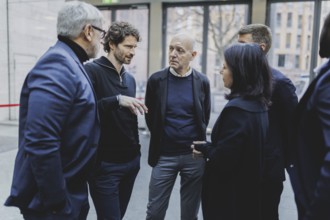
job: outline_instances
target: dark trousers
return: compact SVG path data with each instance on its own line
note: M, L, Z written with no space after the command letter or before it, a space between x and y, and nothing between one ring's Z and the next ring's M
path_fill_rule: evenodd
M191 153L186 155L170 156L162 156L160 157L156 166L152 170L149 186L149 199L147 207L147 220L164 220L169 203L170 198L174 184L179 173L181 178L180 183L180 194L181 218L178 213L177 219L186 220L197 220L198 213L200 205L200 200L202 185L202 179L204 171L205 162L204 158L200 157L194 158Z
M87 218L88 212L90 207L88 201L86 201L86 203L78 210L71 209L71 211L67 212L66 208L63 210L56 212L52 211L46 212L41 212L30 210L21 210L24 219L27 220L86 220ZM79 211L79 213L75 212Z
M283 189L283 182L281 181L268 181L263 184L261 195L262 197L261 203L262 215L262 219L265 220L279 220L279 216L278 211L280 200Z
M140 168L140 154L135 159L129 162L125 163L111 163L102 161L99 166L95 172L95 174L89 182L90 186L90 191L92 199L93 200L97 215L99 220L120 220L124 217L131 195L135 180Z

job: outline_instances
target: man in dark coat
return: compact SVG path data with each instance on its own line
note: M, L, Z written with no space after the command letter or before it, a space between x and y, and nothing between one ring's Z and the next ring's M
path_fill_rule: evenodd
M21 93L20 104L19 131L19 146L18 153L16 158L11 193L5 204L7 206L18 206L25 219L70 220L85 220L89 211L87 180L98 144L100 129L98 117L96 100L91 83L82 63L90 58L95 57L98 52L102 36L101 27L103 22L102 14L98 9L89 4L81 2L71 2L65 4L63 8L59 11L57 24L58 42L45 53L26 77Z
M294 165L292 174L290 175L298 209L298 220L330 220L330 210L329 206L330 202L330 61L328 60L319 70L317 77L311 83L298 105L295 113L294 128L294 138L295 144L294 159ZM323 28L320 37L320 46L319 55L323 58L330 58L330 14L328 14L325 20Z
M149 165L153 167L151 177L149 188L149 201L147 209L147 219L164 219L169 202L171 192L178 174L181 176L181 220L192 220L197 219L200 203L200 195L205 162L202 158L192 159L192 151L190 147L193 140L206 140L206 130L210 116L210 87L207 77L190 66L190 62L194 59L197 53L194 47L195 42L191 37L185 34L178 34L172 38L169 47L169 62L170 66L151 75L148 81L147 86L145 101L148 111L146 115L146 122L151 134L148 159Z
M273 80L273 90L271 99L272 103L269 110L269 141L266 149L265 149L267 156L264 166L264 181L262 197L263 208L265 219L270 220L279 220L278 207L280 202L281 194L283 190L283 182L285 179L285 168L287 168L291 165L290 156L292 147L289 144L289 137L291 134L293 112L297 104L298 100L297 96L295 92L295 88L291 80L278 70L271 68ZM271 47L272 41L270 28L262 24L251 24L242 27L238 33L238 41L244 43L249 43L253 42L259 44L266 55Z

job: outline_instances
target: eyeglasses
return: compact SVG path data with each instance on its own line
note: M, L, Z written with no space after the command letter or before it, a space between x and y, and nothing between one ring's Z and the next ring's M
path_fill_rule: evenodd
M105 37L106 33L106 31L100 28L93 25L91 25L93 28L101 32L101 39L103 39Z

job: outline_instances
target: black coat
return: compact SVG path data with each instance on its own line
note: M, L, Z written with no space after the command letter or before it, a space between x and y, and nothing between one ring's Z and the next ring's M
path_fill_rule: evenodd
M204 220L217 220L221 219L228 220L242 220L251 219L256 220L260 219L260 190L262 178L263 166L263 151L267 138L269 126L268 119L267 107L259 101L245 100L242 98L234 98L227 103L217 120L214 126L211 137L211 143L205 154L207 158L206 168L204 178L202 196L202 204Z
M157 164L160 154L161 137L163 133L164 121L166 109L168 74L172 74L169 72L169 68L165 68L151 75L148 80L146 93L145 100L146 105L148 108L148 114L145 115L147 125L151 135L150 140L148 160L149 165L153 167ZM211 105L210 100L210 88L209 81L205 75L193 69L192 73L193 79L193 93L195 112L196 121L200 132L200 136L206 138L206 129L209 122L210 114L210 109Z
M288 167L291 163L292 146L288 143L290 142L289 138L291 134L292 128L292 121L293 113L295 109L298 102L297 96L295 92L295 88L290 79L289 79L277 70L272 68L273 90L271 99L272 103L269 110L269 141L265 150L266 158L265 164L266 174L265 178L269 181L276 181L280 182L285 180L285 167Z
M321 69L316 79L310 85L298 105L295 114L295 155L295 159L294 166L290 173L290 177L297 201L299 210L301 211L299 219L310 220L330 220L330 162L330 61L328 61Z

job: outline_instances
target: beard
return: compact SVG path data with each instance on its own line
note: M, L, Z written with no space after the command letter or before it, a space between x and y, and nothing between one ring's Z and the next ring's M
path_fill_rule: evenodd
M98 55L100 47L99 42L94 42L96 43L92 43L90 47L86 52L89 58L94 58Z
M114 56L118 63L123 64L130 64L133 57L133 56L128 57L124 55L125 54L120 51L120 50L116 50L114 54Z

